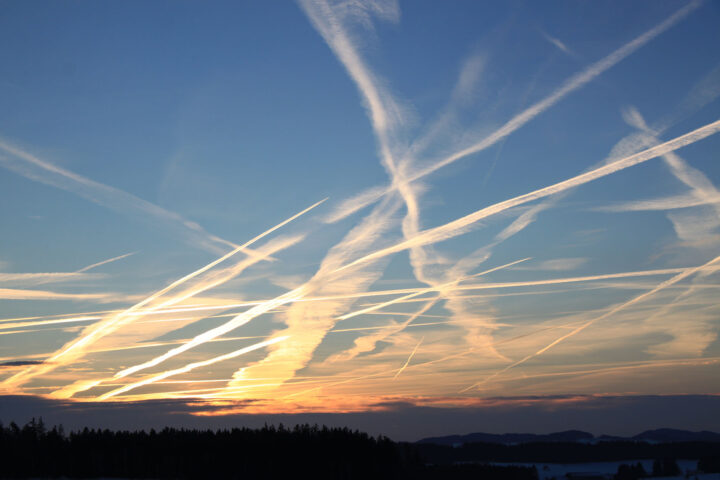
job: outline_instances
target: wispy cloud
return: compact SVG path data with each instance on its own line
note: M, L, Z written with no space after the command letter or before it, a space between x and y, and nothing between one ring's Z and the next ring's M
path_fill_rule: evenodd
M160 224L176 232L193 245L215 252L226 252L228 247L235 248L235 244L207 232L198 224L184 218L180 215L117 188L100 183L51 163L27 152L5 141L0 141L0 165L24 177L65 190L122 214L144 220L154 225Z

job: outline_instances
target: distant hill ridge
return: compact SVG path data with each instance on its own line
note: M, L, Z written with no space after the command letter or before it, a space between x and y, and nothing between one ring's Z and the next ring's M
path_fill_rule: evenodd
M438 437L427 437L415 443L427 443L441 445L454 445L470 443L483 443L512 444L546 442L562 442L595 443L605 441L636 441L652 443L691 442L695 441L702 442L720 442L720 433L705 431L695 432L675 429L664 428L646 431L631 437L626 437L606 435L595 436L587 432L576 430L571 430L547 434L513 433L504 434L472 433L464 435L454 435Z

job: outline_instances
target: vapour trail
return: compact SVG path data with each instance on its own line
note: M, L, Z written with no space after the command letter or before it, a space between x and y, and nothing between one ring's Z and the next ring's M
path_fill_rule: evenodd
M208 250L218 253L236 245L207 232L196 223L189 221L178 214L170 211L117 188L100 183L40 159L20 149L0 140L0 149L11 157L0 156L0 165L5 167L24 177L68 191L87 199L93 202L124 214L134 214L147 219L165 222L179 231L192 243Z
M400 368L394 376L393 379L396 379L408 366L413 357L424 339L424 337L423 336L412 351L404 365Z
M121 394L139 387L150 384L181 373L186 373L196 368L206 366L223 361L228 360L261 348L286 340L289 337L278 337L258 343L239 349L235 351L206 360L189 364L177 369L171 370L144 378L144 379L106 393L96 398L99 400L105 400L116 395Z
M12 282L14 286L33 286L48 283L53 283L67 281L92 279L101 277L103 275L93 274L88 274L77 272L36 272L34 273L0 273L0 282Z
M410 176L407 181L416 181L466 156L474 154L488 148L509 135L551 107L570 93L582 87L668 29L703 4L702 1L694 1L683 7L665 20L641 35L613 52L604 58L566 80L563 85L547 97L533 105L511 119L487 137L475 144L434 163ZM341 204L327 220L330 223L338 221L375 201L393 190L395 186L372 189Z
M257 316L264 314L276 307L293 301L303 296L305 289L303 287L290 291L272 300L263 303L252 308L247 311L240 314L224 324L198 335L189 341L176 348L173 349L160 356L139 365L134 366L116 373L113 378L117 379L125 377L138 371L146 369L159 364L168 359L229 332L247 323Z
M60 324L65 323L72 323L92 321L101 319L101 317L74 317L76 318L59 319L36 322L26 322L6 323L0 324L0 330L12 329L15 328L32 327L50 325Z
M568 376L600 374L611 373L617 371L624 371L640 369L684 365L711 365L720 362L720 357L708 357L701 359L681 359L666 361L657 360L641 362L633 362L626 364L594 369L577 370L528 375L506 378L505 381L509 382L517 380L525 380L539 378Z
M389 375L397 370L391 369L359 376L347 378L339 381L332 381L326 384L310 389L292 393L282 397L283 400L289 398L308 393L327 387L334 386L368 378L371 378L385 375ZM455 353L436 359L412 365L405 368L415 368L422 367L469 355L476 352L476 348L473 347L461 352ZM560 328L566 328L579 322L572 322L568 324L552 326L543 328L524 334L502 340L493 343L493 346L512 342L519 339L549 330Z
M718 261L720 261L720 256L718 256L703 265L693 268L689 268L684 271L661 283L651 290L633 298L630 300L621 304L602 315L586 322L565 335L558 338L546 346L536 352L525 357L504 368L482 381L475 383L460 391L461 394L488 382L507 371L528 361L529 360L542 354L563 341L579 333L594 323L603 320L628 307L641 301L663 289L691 276Z
M133 255L138 252L131 252L121 255L105 260L89 265L80 269L75 273L81 273L98 267L103 265L123 259Z
M150 308L150 310L163 308L180 302L197 294L221 284L233 278L250 266L263 259L258 255L251 257L247 257L234 266L223 270L219 272L212 278L203 282L176 295L161 303ZM276 241L272 240L267 243L263 249L257 252L268 257L274 253L293 245L303 237L298 236ZM63 395L73 395L88 385L96 386L108 379L102 379L91 383L81 381L67 387L62 390ZM124 324L135 322L135 318L126 316L121 322L113 327L115 330ZM147 336L147 333L140 332L140 334Z
M372 306L340 316L337 320L345 320L366 313L378 310L391 305L400 301L415 297L423 294L450 289L455 290L460 282L488 274L520 263L529 260L530 257L522 259L489 269L479 273L465 277L458 278L458 279L441 285L433 286L417 290L413 293Z
M60 293L49 291L20 289L0 288L0 299L23 300L84 300L113 301L114 295L109 293L89 294L80 294Z
M389 325L378 327L362 327L354 329L332 330L328 333L346 331L380 330L379 332L359 337L354 340L354 347L334 354L326 360L327 364L337 361L346 361L354 358L359 354L374 350L378 341L383 340L402 331L407 327L411 326L412 322L429 310L439 301L440 297L436 296L423 304L419 310L413 313L403 322L399 324L393 322ZM446 324L451 322L433 322L420 325ZM420 326L416 324L412 326Z
M49 363L27 369L3 381L0 385L9 388L16 387L33 377L47 372L57 367L74 361L82 356L83 350L96 341L135 319L128 314L136 311L178 286L199 275L238 252L266 236L324 202L325 198L266 231L207 265L183 277L126 310L105 320L90 326L85 334L67 344L58 352L49 359ZM179 299L171 299L155 307L160 308L179 301ZM261 260L255 255L247 259L247 263L251 264ZM271 251L266 255L268 256L275 252ZM203 290L197 290L193 295L197 293Z
M73 362L85 355L89 346L126 325L134 321L138 318L126 314L140 308L159 297L179 283L174 284L147 298L124 312L110 317L89 326L85 330L78 338L74 339L67 344L44 364L32 367L9 378L0 384L8 388L16 387L32 378ZM219 281L202 284L173 297L149 309L162 308L177 303L218 284ZM245 259L228 274L223 278L228 279L239 273L245 268L262 260L256 255ZM294 238L269 248L265 255L269 256L279 250L295 243L300 238Z
M337 333L354 331L375 330L382 330L392 328L392 326L380 325L381 326L361 327L342 329L337 329L331 330L327 333ZM431 326L438 325L445 325L451 322L445 321L437 321L439 322L415 323L405 326L406 328L411 327ZM411 314L413 318L417 314Z
M540 286L569 283L577 283L608 279L626 278L680 273L685 268L670 268L668 269L661 269L575 277L533 281L493 283L459 286L453 287L452 290L473 290L500 289L533 286ZM271 299L245 301L240 303L232 303L215 305L152 310L148 309L127 313L131 316L148 316L175 313L216 310L226 310L232 308L252 307L263 304ZM299 298L294 302L318 302L342 299L349 299L408 294L415 293L421 290L427 290L427 286L423 288L397 289L373 291L344 295L337 295ZM30 317L23 317L4 319L0 322L15 321L29 319L57 318L62 316L52 316ZM81 312L67 315L81 315L97 313L112 313L121 312L121 310L112 310L108 311ZM543 291L539 292L522 292L521 295L538 294L544 294L549 292ZM400 300L395 299L394 303L407 303L411 300ZM708 268L708 271L713 271L720 267ZM629 288L629 285L618 285L623 288ZM493 295L481 298L492 298L497 295ZM424 299L417 299L413 301L424 301ZM219 316L207 317L210 318L219 318Z
M356 266L361 263L373 260L411 248L416 245L426 245L449 239L464 233L480 220L502 212L514 207L576 187L649 160L699 141L720 131L720 119L686 134L664 143L629 156L552 185L513 198L484 208L441 226L422 231L413 238L404 241L360 258L340 268L339 271Z
M0 282L13 282L15 287L21 284L25 286L33 286L66 281L94 279L102 277L102 275L96 274L86 274L85 272L96 267L119 260L134 254L133 252L102 261L85 267L73 272L49 272L27 273L0 273Z
M396 303L403 302L420 295L432 292L438 292L437 296L425 302L418 311L411 314L403 323L386 326L380 332L359 337L354 340L354 346L347 350L335 354L328 358L328 362L347 361L362 353L373 350L378 342L398 333L404 330L415 320L426 312L445 296L448 290L452 290L460 282L471 278L485 275L523 262L530 258L526 258L486 270L471 276L461 277L454 281L420 290L417 292L364 308L360 310L341 316L338 320L345 320L358 315L370 313Z

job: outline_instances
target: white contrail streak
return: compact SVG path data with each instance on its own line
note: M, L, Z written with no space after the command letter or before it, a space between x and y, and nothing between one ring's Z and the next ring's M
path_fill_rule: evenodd
M464 233L470 229L472 225L480 220L497 214L514 207L576 187L657 157L699 141L720 131L720 119L686 134L664 143L610 163L558 183L513 198L484 208L441 226L423 231L414 237L387 248L375 252L360 258L338 269L339 271L348 268L420 245L427 245L449 239Z
M14 287L20 284L33 285L37 285L45 283L53 283L67 281L90 279L102 277L95 274L86 274L79 272L45 272L23 273L0 273L0 282L12 282Z
M245 248L324 202L325 198L266 231L207 265L176 281L123 312L91 326L85 334L69 343L49 359L48 363L20 372L4 381L0 385L8 387L17 386L32 377L49 371L61 364L66 364L79 358L82 354L82 350L96 341L135 319L127 314L140 310L144 306L178 286L201 274ZM181 300L177 298L169 300L153 308L157 309L170 305ZM253 264L260 259L255 256L246 261ZM196 289L193 294L203 290Z
M563 341L579 333L594 323L603 320L628 307L642 301L648 297L667 287L672 285L710 266L714 263L720 261L720 255L703 265L688 269L661 283L651 290L631 299L610 310L604 314L588 321L584 323L570 332L558 338L538 351L523 358L511 364L482 381L474 384L460 391L461 394L488 382L507 371L526 362L531 359L542 354Z
M254 344L250 346L239 349L233 352L202 361L189 364L177 369L167 371L124 386L106 393L98 397L98 400L105 400L116 395L121 394L139 387L147 385L170 377L182 373L186 373L194 369L231 359L258 349L286 340L288 336L275 338Z
M477 153L488 148L509 135L551 107L570 93L582 87L628 56L682 19L701 5L702 1L695 1L686 5L662 22L638 37L613 52L604 58L566 80L564 84L549 96L536 103L511 119L501 127L485 138L473 145L434 163L410 176L405 180L412 182L430 174L441 168L469 155ZM394 185L386 188L377 188L367 192L344 203L326 220L330 223L337 221L372 203L395 188Z
M138 252L131 252L126 254L121 255L102 261L89 265L80 269L75 273L81 273L109 263L117 261L128 257L133 255Z
M484 271L473 275L455 280L441 285L433 286L417 290L413 293L369 307L337 317L340 320L345 320L366 313L378 310L398 302L424 294L437 291L442 291L448 289L452 290L457 289L457 284L463 281L485 275L520 263L529 260L530 257L522 259L496 267Z
M80 317L60 319L52 320L29 322L6 323L0 324L0 330L4 330L8 329L17 328L32 327L50 325L66 323L71 323L92 321L101 319L101 317L96 317L88 316L86 317Z
M116 373L113 378L122 378L141 370L146 369L159 364L168 359L229 332L247 323L256 317L265 313L281 305L292 302L304 295L305 289L301 287L286 293L272 300L263 303L252 308L247 311L240 314L224 324L198 335L186 343L169 351L164 354L144 363L129 368Z
M400 368L394 376L393 379L396 379L408 366L413 357L424 339L424 337L422 337L418 343L412 351L404 365Z
M59 293L50 291L36 290L18 289L0 288L0 299L21 300L97 300L99 301L112 300L113 295L104 293L96 294L81 294Z

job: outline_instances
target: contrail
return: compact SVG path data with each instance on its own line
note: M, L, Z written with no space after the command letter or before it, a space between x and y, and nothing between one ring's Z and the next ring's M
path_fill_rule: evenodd
M394 368L390 370L385 370L364 375L347 378L343 380L331 382L314 388L286 395L281 399L285 399L312 392L327 387L353 382L359 380L381 376L385 375L389 375L396 371ZM476 353L476 348L470 348L464 351L444 356L440 358L412 365L409 365L405 368L415 368L427 366ZM509 343L522 338L549 330L560 328L564 328L578 322L574 322L569 324L547 327L528 333L505 339L495 343L497 345Z
M706 268L720 260L720 255L703 265L688 269L661 283L651 290L640 295L614 308L602 315L586 322L573 330L567 334L560 337L538 351L523 358L497 372L481 382L478 382L460 391L460 393L466 392L490 381L505 372L533 358L542 354L556 345L582 331L594 323L609 317L622 310L634 304L639 302L663 289L676 283Z
M433 307L441 298L438 296L427 301L419 310L412 314L403 322L399 324L391 323L393 324L380 327L362 327L353 329L331 330L327 333L346 331L381 330L376 333L359 337L354 340L354 347L335 354L328 358L327 362L331 363L337 361L346 361L356 357L358 354L374 350L376 348L377 342L385 339L402 331L410 326L431 325L446 324L451 322L436 322L411 325L413 321Z
M582 87L659 35L702 5L703 1L695 1L688 4L659 24L585 69L566 80L563 85L547 97L531 106L508 121L504 125L482 140L473 145L432 164L409 177L408 182L415 181L434 172L439 169L469 155L477 153L495 144L529 122L572 92ZM330 223L336 222L375 201L382 196L392 191L394 186L369 191L344 203L326 220Z
M498 289L583 282L608 279L661 275L679 273L685 268L661 269L596 275L532 281L493 283L460 286L454 287L449 290L475 290ZM243 302L214 305L152 310L140 310L128 313L129 316L148 316L175 313L216 310L225 310L233 308L251 307L263 304L271 299L251 300ZM416 288L370 291L344 295L333 295L313 297L309 296L295 300L295 303L328 301L342 299L350 299L409 294L416 293L422 290L435 291L435 288ZM13 321L38 318L40 319L48 317L20 317L12 319L4 319L0 322ZM118 309L110 311L84 312L78 314L107 313L122 312ZM543 294L548 292L525 292L522 294ZM406 301L395 299L394 303L407 303ZM709 269L711 271L716 270L717 266ZM54 318L59 316L48 316ZM420 299L416 301L424 301Z
M6 323L0 324L0 330L3 330L15 328L32 327L50 325L66 323L72 323L92 321L101 319L103 317L94 317L88 316L86 317L80 317L61 319L41 321L20 322L12 323Z
M590 369L569 371L544 373L527 376L506 378L506 381L521 380L525 380L537 378L600 374L609 373L617 371L623 371L639 369L664 367L680 365L711 365L720 362L720 357L713 358L693 359L682 359L666 361L661 361L655 360L651 361L637 362L594 369Z
M331 330L327 333L337 333L354 331L375 330L379 330L391 328L393 326L381 325L382 326L361 327L342 329L337 329ZM439 325L443 325L451 322L445 321L441 322L414 323L406 326L406 328L413 327L430 326Z
M14 286L18 286L18 282L26 285L35 286L50 283L97 278L101 276L97 274L84 274L89 270L102 265L119 260L134 254L136 252L132 252L96 263L85 267L73 272L49 272L27 273L0 273L0 282L14 282Z
M236 245L207 232L197 224L189 221L178 214L165 209L124 191L95 181L40 159L22 150L7 143L0 141L0 149L11 157L0 156L0 164L20 175L70 192L123 214L131 213L150 220L155 223L159 220L182 232L185 237L193 243L216 253Z
M247 323L257 316L264 314L276 307L293 301L303 296L306 288L299 288L286 293L272 300L263 303L254 307L249 310L238 315L228 322L198 335L188 342L180 346L169 351L162 355L144 363L121 371L115 374L113 378L122 378L138 371L146 369L159 364L168 359L235 329Z
M699 141L720 131L720 119L686 134L656 146L610 163L563 181L493 205L482 209L441 226L423 231L412 238L360 258L338 269L338 272L365 262L378 259L413 247L417 245L426 245L449 239L464 233L470 229L472 225L480 220L502 212L514 207L570 189L644 162Z
M329 25L329 30L327 29L328 25L325 25L326 29L325 31L325 35L337 35L338 33L339 25L336 24L331 21ZM384 128L384 124L381 122L385 121L378 115L378 120L376 121L376 125L379 125ZM325 4L315 4L320 6L320 8L324 8L328 6ZM348 51L353 52L351 48L343 53L341 52L340 54L345 54L346 56ZM332 21L332 12L328 12L331 14L328 16ZM380 112L380 110L375 110L377 111L373 111L373 113L378 112ZM332 37L336 40L337 40L338 36L334 37ZM317 22L317 18L313 19ZM331 43L330 40L329 43ZM309 4L304 4L307 5Z
M327 199L323 199L253 238L249 241L207 265L183 277L121 313L113 316L90 327L88 332L65 346L49 360L50 363L25 370L3 381L0 385L8 387L16 386L39 374L47 373L58 365L74 361L82 355L82 350L99 339L133 320L128 314L136 311L178 286L203 273L223 261L295 219L323 203ZM157 306L158 309L172 303L172 299ZM255 256L248 260L250 264L257 262L259 257Z
M132 252L121 255L102 261L89 265L80 269L75 273L81 273L109 263L117 261L133 255L138 252Z
M14 287L23 284L23 286L33 286L48 283L54 283L67 281L102 278L102 275L94 274L87 274L79 272L46 272L24 273L0 273L0 282L12 282Z
M266 341L257 343L247 347L242 348L233 352L202 361L189 364L177 369L171 370L155 375L148 377L144 379L106 393L98 397L98 400L105 400L111 397L160 380L182 373L186 373L194 369L234 358L249 352L286 340L289 337L278 337Z
M424 339L424 337L422 337L418 343L412 351L404 365L399 369L393 378L394 379L395 379L406 369L414 355Z
M520 263L529 260L530 257L515 261L496 267L484 271L473 275L455 280L441 285L424 288L404 296L350 313L338 317L339 320L346 320L353 317L380 309L398 302L404 300L420 295L432 292L439 291L456 286L460 282L488 274Z
M381 332L358 338L354 341L355 346L344 352L336 353L328 359L330 362L341 360L346 361L354 357L360 353L372 350L375 346L377 342L402 331L410 325L414 320L434 306L442 297L438 296L423 305L420 310L410 315L408 319L400 324L384 327ZM440 295L448 289L452 290L460 282L476 277L485 275L520 263L530 259L526 258L495 267L484 271L471 276L462 277L457 280L440 285L428 287L406 295L381 303L373 305L351 313L345 314L337 319L344 320L363 314L371 313L396 303L400 303L417 296L432 292L438 292Z
M88 326L85 333L67 344L49 360L51 363L31 367L7 379L0 384L9 387L14 387L35 376L46 373L61 365L65 365L83 356L89 345L114 332L125 325L134 321L135 317L126 314L139 309L181 283L179 280L120 314L114 315L107 319ZM216 285L219 281L202 284L149 309L151 310L165 307L179 302ZM227 275L225 279L232 278L233 274L238 274L246 267L258 262L260 257L254 256L245 259ZM277 251L295 243L297 239L279 243L266 253L268 256ZM196 272L184 278L195 276Z
M0 299L21 300L86 300L109 301L113 299L113 294L107 294L103 293L95 294L81 294L59 293L50 291L18 289L0 288Z

